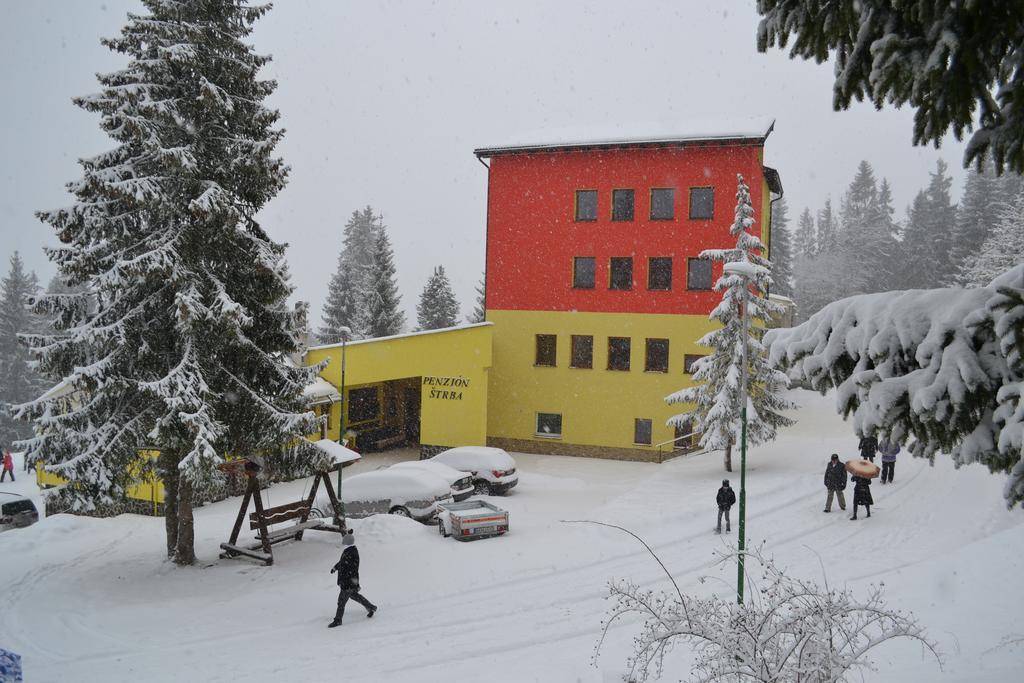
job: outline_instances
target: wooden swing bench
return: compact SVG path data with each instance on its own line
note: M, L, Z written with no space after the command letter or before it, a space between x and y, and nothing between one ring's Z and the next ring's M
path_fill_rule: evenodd
M251 461L235 461L221 466L229 470L237 470L243 462L245 474L248 478L248 484L228 543L219 544L223 551L219 557L227 559L242 556L262 561L268 566L273 565L272 545L288 541L301 541L305 530L315 530L342 533L345 528L340 505L327 471L318 472L315 476L312 488L306 499L269 508L264 508L260 493L258 476L259 466ZM321 479L323 481L335 513L333 520L318 518L309 519ZM250 530L257 531L255 543L240 545L237 541L247 512L250 499L254 502L255 512L248 514ZM268 527L291 521L299 520L293 524L271 531Z

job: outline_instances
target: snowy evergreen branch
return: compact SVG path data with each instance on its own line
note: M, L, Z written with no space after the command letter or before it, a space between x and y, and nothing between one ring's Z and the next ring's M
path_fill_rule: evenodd
M830 304L797 328L770 330L765 339L773 366L786 368L791 378L804 381L823 393L835 387L838 412L852 417L856 432L908 445L915 456L932 458L938 452L950 453L957 465L981 461L992 471L1010 474L1003 493L1010 508L1024 500L1024 465L1020 456L1024 447L1024 265L1017 265L983 288L916 290L855 296Z

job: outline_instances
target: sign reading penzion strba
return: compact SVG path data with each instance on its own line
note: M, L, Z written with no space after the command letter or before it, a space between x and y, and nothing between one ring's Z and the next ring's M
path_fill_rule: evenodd
M446 377L424 376L422 383L425 386L431 386L428 398L447 400L463 400L463 393L460 389L469 388L470 379L462 377Z

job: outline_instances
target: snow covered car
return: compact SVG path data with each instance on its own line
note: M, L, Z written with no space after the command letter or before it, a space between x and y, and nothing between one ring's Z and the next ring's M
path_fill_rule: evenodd
M411 470L397 470L389 468L355 475L342 480L341 497L346 517L359 518L379 514L393 514L408 517L424 523L432 523L437 515L436 502L452 502L451 489L448 482L439 476L430 472ZM322 491L317 497L313 514L322 517L331 517L331 506L326 491Z
M465 446L446 450L434 456L431 460L445 464L459 470L469 472L473 475L475 491L479 494L501 495L517 485L518 479L515 462L507 452L499 448L476 446Z
M420 460L418 461L403 461L393 465L389 468L414 471L424 471L433 473L448 481L454 501L459 502L464 500L473 494L475 490L472 473L458 470L443 463L432 460Z
M28 498L21 495L5 492L0 492L0 532L16 528L27 527L39 521L39 515L34 503Z

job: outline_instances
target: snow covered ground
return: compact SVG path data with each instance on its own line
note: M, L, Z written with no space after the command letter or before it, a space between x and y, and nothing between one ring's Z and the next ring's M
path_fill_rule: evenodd
M218 544L227 539L239 500L233 499L197 509L196 545L200 564L181 570L163 561L163 520L129 515L104 520L57 515L29 528L0 534L0 647L22 654L27 681L233 680L286 681L440 681L464 677L492 681L616 681L624 670L633 631L629 624L614 629L594 667L591 658L600 630L609 578L630 577L645 585L665 586L656 564L633 540L616 530L559 521L587 518L622 525L640 533L658 552L685 591L733 593L735 569L718 572L712 552L736 541L735 533L716 537L714 496L722 477L720 453L684 458L662 465L516 454L521 484L508 495L493 500L512 512L509 536L460 544L410 520L386 516L353 521L361 553L363 593L381 608L371 621L351 602L342 628L327 630L337 594L331 568L341 550L338 536L308 531L304 541L275 547L275 567L218 558ZM946 659L943 672L914 645L894 643L875 650L873 682L1018 680L1024 657L1022 606L1019 578L1024 570L1024 511L1005 511L1000 493L1002 480L977 467L955 472L945 457L933 466L904 457L897 464L895 486L875 486L873 517L853 522L837 510L824 515L822 476L829 452L852 458L857 440L834 412L831 399L796 391L798 423L771 445L751 450L748 471L748 539L761 541L790 572L819 577L823 565L830 581L861 589L884 580L890 606L915 612L939 643ZM294 482L269 489L271 506L297 499L309 482ZM687 653L682 647L670 655L666 681L687 677ZM366 471L398 456L370 456L346 471ZM0 490L26 490L30 483L20 478L16 485L0 484ZM723 579L700 584L697 577L710 573Z

